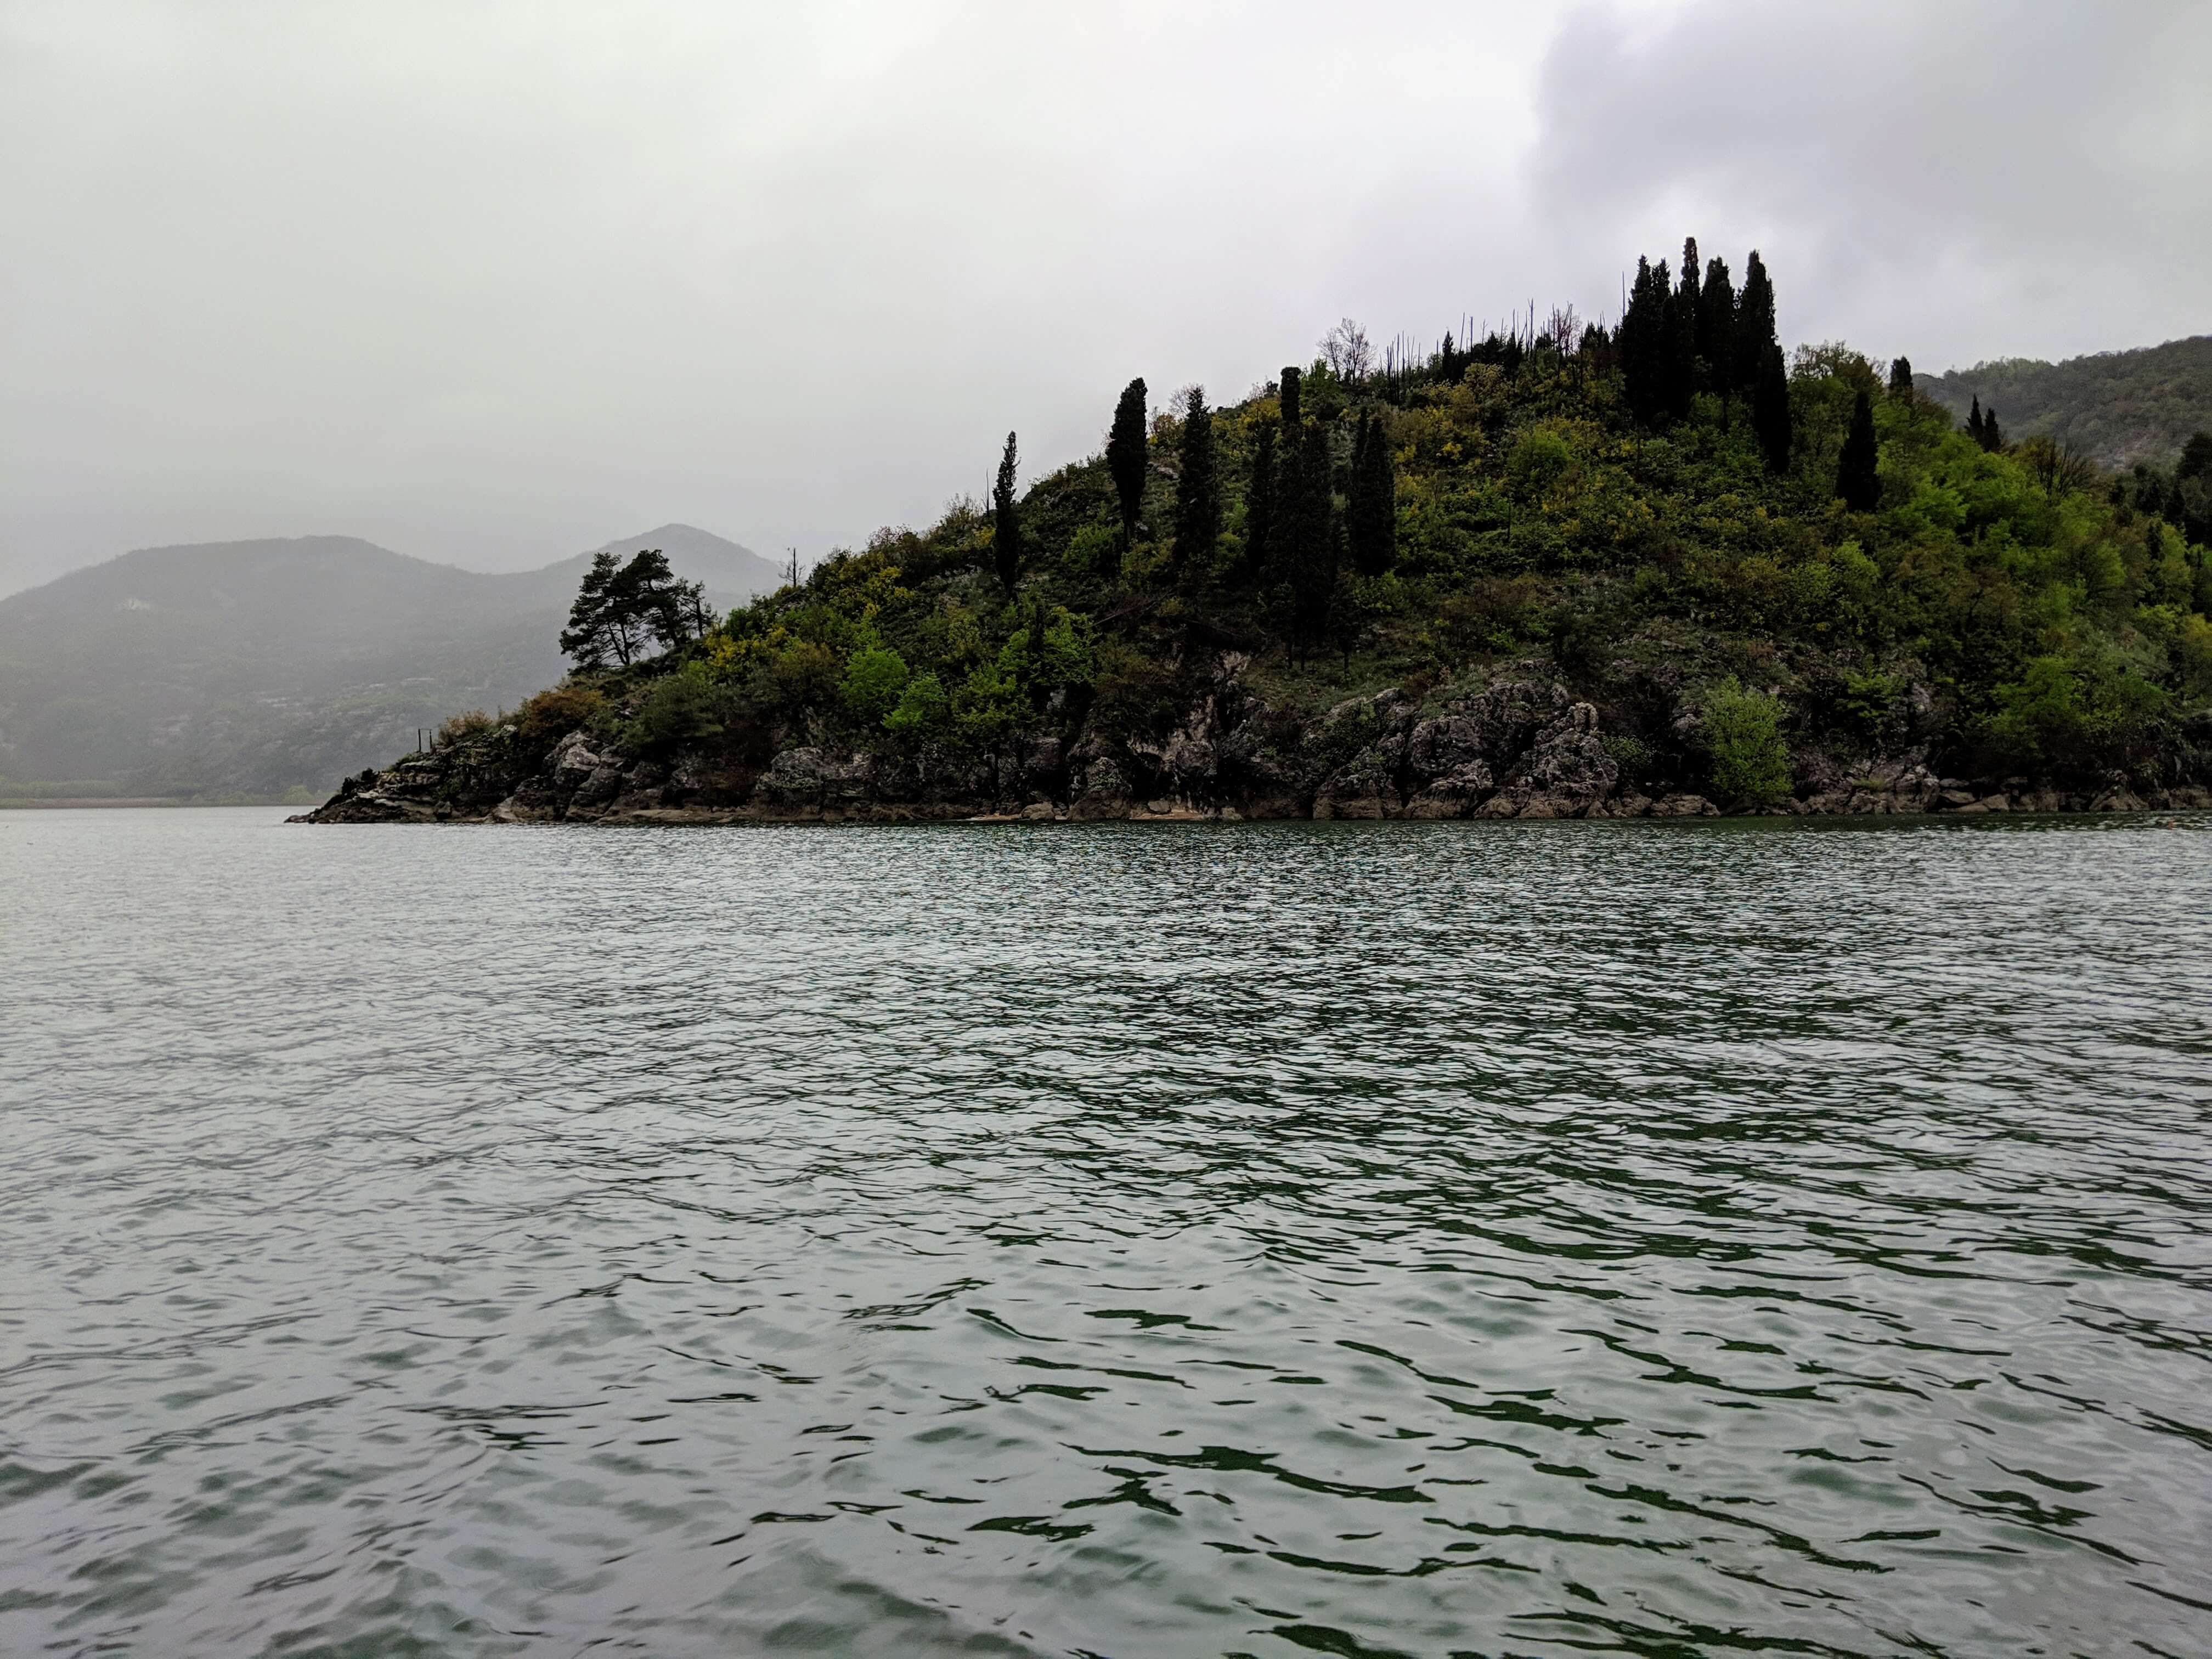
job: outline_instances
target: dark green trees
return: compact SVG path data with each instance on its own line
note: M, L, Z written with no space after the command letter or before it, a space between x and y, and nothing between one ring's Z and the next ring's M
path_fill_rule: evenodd
M1966 432L1984 451L1994 452L2002 449L2004 441L1994 407L1984 411L1977 394L1972 400L1966 425Z
M1277 423L1262 419L1254 429L1249 476L1247 485L1243 573L1248 579L1256 579L1267 570L1277 512L1278 488Z
M1132 541L1140 511L1148 459L1145 380L1140 377L1132 380L1119 398L1106 446L1106 464L1118 495L1125 541Z
M599 553L585 575L559 642L562 651L586 670L602 667L611 657L625 668L639 659L650 641L658 640L665 649L705 633L716 621L701 584L678 580L661 550L642 550L623 564L611 550Z
M1647 258L1639 257L1636 278L1619 331L1619 350L1627 401L1632 415L1647 426L1657 426L1666 416L1672 402L1668 383L1670 363L1670 292L1665 262L1654 270Z
M1676 420L1687 417L1698 385L1698 324L1701 301L1696 239L1686 238L1684 244L1682 265L1678 285L1669 297L1668 371L1666 389L1668 414Z
M1015 592L1023 559L1022 534L1015 489L1018 453L1016 433L1008 432L993 491L994 560L997 574L1010 599Z
M1187 396L1180 451L1175 526L1174 560L1184 580L1201 575L1210 568L1219 537L1222 517L1221 490L1212 417L1206 404L1202 387L1192 387Z
M1863 389L1856 394L1849 430L1839 457L1836 491L1849 509L1856 512L1870 511L1878 504L1877 447L1870 398Z
M1336 581L1339 549L1332 479L1333 468L1328 429L1316 420L1301 422L1294 459L1286 438L1283 464L1282 515L1285 545L1280 561L1291 589L1293 641L1306 650L1326 637L1331 602Z
M1395 459L1380 413L1362 413L1358 424L1345 517L1346 546L1352 565L1363 576L1380 575L1389 568L1395 556L1396 491Z
M1739 390L1753 392L1763 373L1770 348L1778 350L1774 293L1770 277L1756 249L1749 254L1745 281L1735 310L1733 346L1735 356L1734 382Z
M1912 368L1909 358L1900 356L1893 360L1889 372L1888 390L1892 397L1910 398L1915 390Z
M1705 365L1707 386L1721 398L1725 410L1736 387L1735 351L1736 297L1727 264L1717 256L1708 263L1699 292L1696 353Z
M1302 425L1302 373L1296 366L1286 366L1281 372L1279 386L1280 416L1283 430L1291 443L1295 443Z
M1753 433L1769 472L1778 477L1789 469L1794 434L1787 377L1779 345L1768 343L1750 380L1749 389Z

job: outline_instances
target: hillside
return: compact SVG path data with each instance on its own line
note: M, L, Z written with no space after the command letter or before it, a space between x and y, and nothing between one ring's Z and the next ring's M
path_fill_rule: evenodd
M2028 359L2008 359L1936 375L1916 375L1919 389L1963 422L1975 400L1996 410L2005 434L2014 441L2035 435L2049 435L2106 470L2123 471L2139 461L2170 467L2193 432L2212 429L2212 336L2199 336L2143 349L2097 354L2053 363Z
M0 601L0 794L279 795L312 787L406 744L457 706L510 707L563 671L556 638L590 553L522 574L487 574L426 562L348 537L316 538L143 549ZM673 524L610 546L623 553L657 545L720 605L741 605L776 580L767 561L704 532Z
M455 721L438 752L356 777L314 817L342 822L464 817L633 821L964 817L1610 817L1711 812L2051 810L2212 804L2212 562L2166 514L2198 525L2212 439L2180 476L2106 480L2036 441L1993 453L1957 429L1944 409L1839 345L1801 351L1785 373L1765 276L1754 259L1741 301L1726 284L1678 292L1648 268L1616 333L1561 316L1539 337L1492 338L1381 372L1350 342L1233 406L1147 416L1142 381L1124 391L1103 453L1018 489L1012 439L992 503L959 502L927 530L888 529L662 657L615 672L581 671L505 721Z

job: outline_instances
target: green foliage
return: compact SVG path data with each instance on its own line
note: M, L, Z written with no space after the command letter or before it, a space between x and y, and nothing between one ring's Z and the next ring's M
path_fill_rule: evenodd
M1148 460L1148 431L1146 416L1146 386L1140 376L1130 381L1118 399L1105 450L1106 466L1114 483L1120 507L1125 544L1133 540L1141 509Z
M1174 549L1174 560L1185 581L1211 573L1222 526L1221 483L1217 465L1213 417L1206 407L1202 388L1193 386L1188 394L1181 434Z
M1791 781L1788 750L1780 734L1781 706L1774 697L1745 690L1733 678L1710 690L1705 697L1703 726L1711 760L1713 791L1725 802L1753 805L1767 805L1788 794Z
M1871 404L1866 391L1856 392L1850 427L1838 461L1836 492L1848 509L1856 512L1869 512L1878 504L1880 489L1877 474L1878 453Z
M2054 363L2019 358L1988 362L1938 376L1917 375L1918 388L1957 417L1992 404L2003 407L2016 437L2048 436L2104 469L2125 469L2138 461L2169 466L2192 433L2212 427L2212 336L2203 335L2140 349L2100 354Z
M878 726L900 702L910 678L907 663L897 652L880 646L856 651L848 661L839 689L844 708L865 727Z
M641 697L636 714L623 734L629 747L644 755L659 757L721 732L718 693L702 673L678 672L653 679Z
M993 490L994 561L1000 580L1009 598L1014 593L1023 562L1024 550L1019 511L1015 489L1018 458L1016 433L1008 432Z
M905 680L896 703L883 718L884 727L901 741L912 744L940 740L951 726L951 703L936 673L926 672Z

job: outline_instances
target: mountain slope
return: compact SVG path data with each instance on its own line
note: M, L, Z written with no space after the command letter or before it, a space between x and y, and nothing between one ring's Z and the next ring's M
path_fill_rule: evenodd
M2054 363L2028 359L2006 359L1937 375L1916 375L1917 387L1963 421L1977 396L1985 409L1995 406L2008 440L2048 434L2107 469L2124 470L2138 461L2169 467L2193 432L2212 429L2212 336L2199 336L2142 349L2098 354Z
M286 793L411 742L416 726L435 724L457 707L511 705L563 672L556 638L589 552L525 574L487 574L413 559L353 538L321 537L143 549L0 601L0 795L32 782L82 782L152 793ZM774 568L744 548L687 526L672 525L608 545L620 554L656 545L725 608L775 586Z

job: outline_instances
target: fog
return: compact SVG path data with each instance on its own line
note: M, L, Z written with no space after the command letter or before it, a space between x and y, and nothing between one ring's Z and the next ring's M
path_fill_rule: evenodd
M1686 232L1735 265L1756 245L1776 276L1785 341L1838 337L1930 368L2139 345L2212 327L2203 179L2212 175L2212 7L1637 4L1564 12L1518 5L842 5L10 3L0 16L0 592L143 544L331 532L484 570L531 566L671 519L807 559L987 487L1006 430L1019 429L1027 477L1093 450L1126 379L1234 397L1352 314L1379 338L1564 301L1607 315L1638 252L1674 257Z

